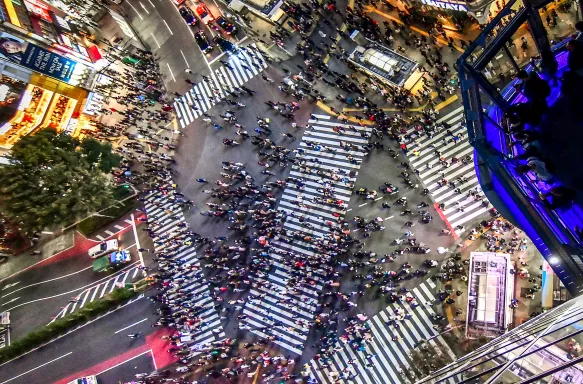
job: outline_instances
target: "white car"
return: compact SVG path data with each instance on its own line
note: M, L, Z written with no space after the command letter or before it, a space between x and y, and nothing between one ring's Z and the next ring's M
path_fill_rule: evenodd
M118 249L118 241L117 239L113 239L111 240L105 241L89 249L88 253L91 258L96 258L110 252Z

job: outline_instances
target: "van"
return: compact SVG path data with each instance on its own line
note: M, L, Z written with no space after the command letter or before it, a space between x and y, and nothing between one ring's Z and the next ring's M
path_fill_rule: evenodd
M112 251L118 249L118 241L117 239L113 239L111 240L105 241L89 249L88 253L91 258L96 258Z

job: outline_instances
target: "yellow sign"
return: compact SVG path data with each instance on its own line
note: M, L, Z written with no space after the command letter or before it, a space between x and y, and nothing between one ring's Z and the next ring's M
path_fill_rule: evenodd
M4 4L8 13L9 18L11 23L19 27L23 27L20 23L17 15L11 0L4 0Z

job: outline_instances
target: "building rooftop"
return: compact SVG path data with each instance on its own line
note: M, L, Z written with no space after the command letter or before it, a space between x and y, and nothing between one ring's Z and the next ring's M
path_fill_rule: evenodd
M355 49L350 56L350 60L355 64L359 66L369 73L395 86L403 87L407 87L406 84L409 79L414 73L418 66L418 63L388 48L376 43L372 43L364 47L360 46Z

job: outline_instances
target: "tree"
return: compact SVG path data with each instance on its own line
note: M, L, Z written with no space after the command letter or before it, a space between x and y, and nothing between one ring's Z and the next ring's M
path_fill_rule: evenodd
M86 159L93 167L95 163L99 169L103 172L109 173L114 167L118 166L121 161L121 156L112 152L112 147L111 143L105 142L101 142L93 138L85 138L81 144L81 150L86 155Z
M0 166L0 178L2 182L0 189L0 208L12 222L16 223L24 230L29 232L72 222L76 219L95 211L112 201L112 189L108 180L98 166L102 156L88 158L94 154L89 155L79 145L79 141L65 134L58 134L53 128L48 128L23 138L13 147L9 157L9 164Z

